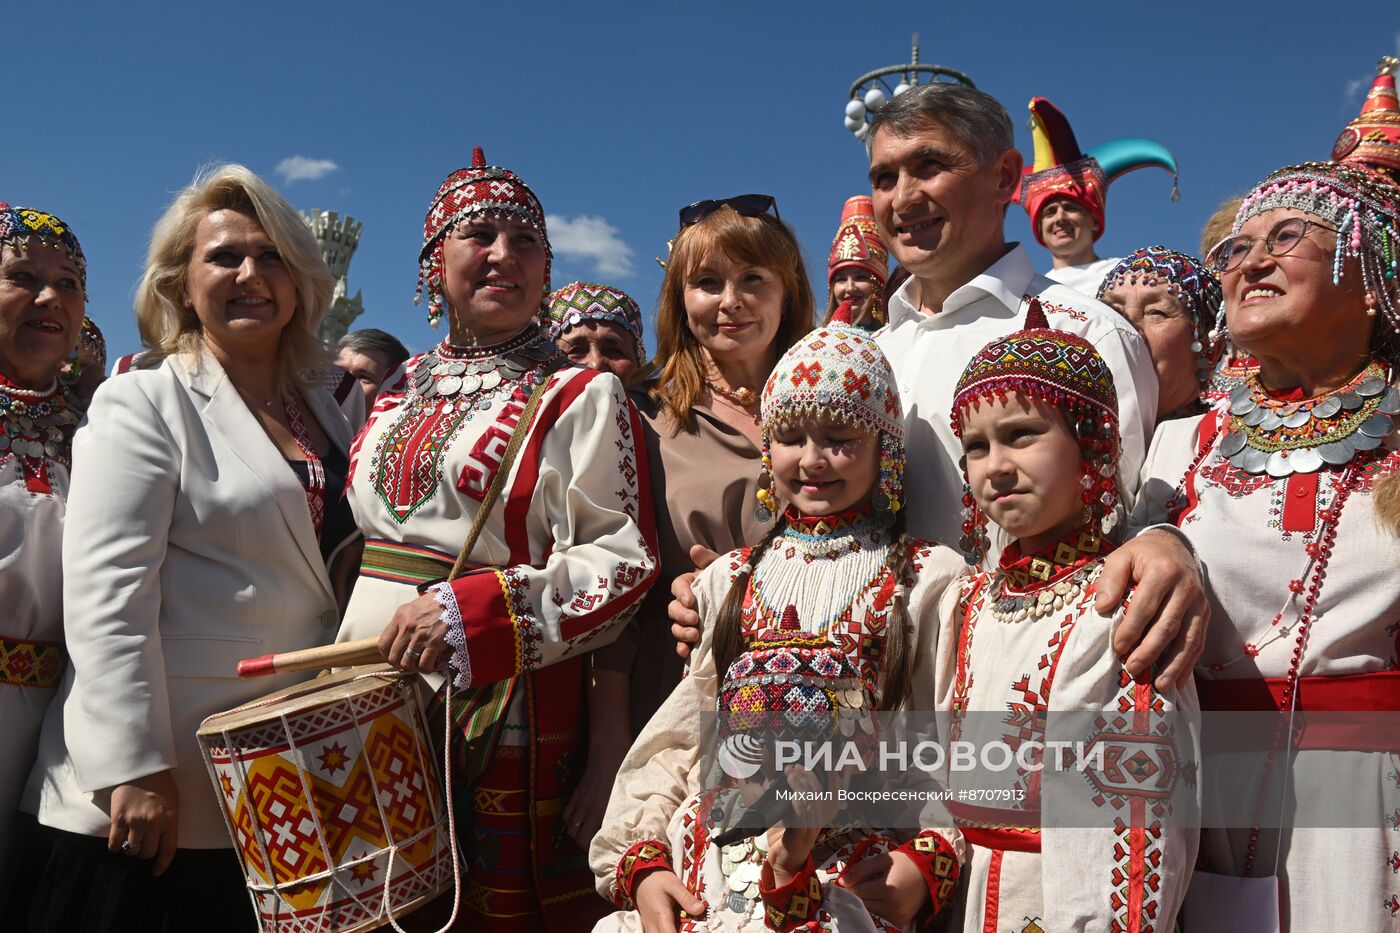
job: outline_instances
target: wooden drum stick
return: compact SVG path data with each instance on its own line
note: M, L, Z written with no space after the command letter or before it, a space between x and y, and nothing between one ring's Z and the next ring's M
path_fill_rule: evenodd
M378 648L378 638L369 638L360 640L246 659L238 662L237 671L239 678L251 678L279 673L310 670L332 667L344 667L383 662L384 658Z

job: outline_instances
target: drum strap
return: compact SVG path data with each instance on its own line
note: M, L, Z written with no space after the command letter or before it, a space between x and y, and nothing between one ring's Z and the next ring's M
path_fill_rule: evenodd
M517 678L509 678L470 689L465 695L452 697L446 714L450 719L458 748L454 758L454 783L467 787L473 787L490 762ZM503 453L500 464L485 492L465 542L447 578L450 583L460 575L484 528L486 519L499 496L516 457L526 438L556 367L551 367L532 392Z

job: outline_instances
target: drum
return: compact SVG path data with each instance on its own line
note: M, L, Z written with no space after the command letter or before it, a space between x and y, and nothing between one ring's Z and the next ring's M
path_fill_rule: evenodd
M421 906L453 886L453 843L426 722L413 680L384 665L353 668L280 691L248 705L206 719L197 734L240 861L263 933L352 933L373 929Z

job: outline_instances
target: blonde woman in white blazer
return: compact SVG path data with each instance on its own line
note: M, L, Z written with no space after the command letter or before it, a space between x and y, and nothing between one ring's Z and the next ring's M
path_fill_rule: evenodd
M65 632L72 662L46 717L23 808L36 815L22 922L28 930L253 930L255 918L194 735L201 720L298 679L238 681L237 659L331 641L339 615L326 566L337 546L354 532L342 491L350 429L330 394L302 376L323 361L314 329L329 302L332 282L308 227L277 193L242 166L223 166L204 173L176 199L156 227L135 307L148 355L143 367L102 385L77 436L65 539Z

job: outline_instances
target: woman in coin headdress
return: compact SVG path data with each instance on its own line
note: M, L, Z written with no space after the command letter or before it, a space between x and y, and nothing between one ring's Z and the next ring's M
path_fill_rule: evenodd
M0 631L0 711L6 726L6 754L0 768L0 880L0 896L13 874L13 820L25 779L33 762L43 717L64 669L61 544L69 482L71 438L80 416L73 399L60 385L58 375L79 342L86 298L85 257L70 227L50 213L0 203L0 516L0 606L4 607Z
M378 635L387 658L402 669L452 678L453 798L467 861L457 929L589 930L606 905L593 894L584 856L562 814L584 765L583 702L589 652L616 637L627 610L644 595L657 569L646 466L639 448L640 422L612 374L567 365L540 319L549 292L550 250L543 210L534 192L510 170L488 164L478 148L471 166L454 171L441 185L426 215L419 268L427 288L430 320L449 319L449 335L387 380L353 452L349 500L366 541L361 569L340 635L345 640ZM490 508L462 576L444 582L481 509ZM502 467L514 435L519 448L513 463ZM493 483L500 497L488 505Z
M1260 747L1205 763L1203 793L1206 825L1237 827L1206 832L1201 849L1211 872L1238 877L1278 876L1285 929L1390 930L1400 909L1400 877L1393 868L1398 835L1389 815L1399 807L1392 728L1362 728L1331 736L1301 715L1333 711L1400 711L1397 634L1400 630L1400 463L1397 434L1400 303L1395 267L1400 258L1400 187L1369 168L1329 162L1282 167L1245 196L1229 236L1207 258L1221 277L1230 338L1260 361L1260 370L1229 395L1226 409L1166 422L1156 433L1144 470L1137 521L1170 520L1186 535L1209 570L1213 614L1197 676L1202 711L1254 711L1266 725ZM1336 800L1360 801L1366 825L1317 809ZM1279 817L1311 821L1280 830ZM1212 744L1209 715L1203 744Z

